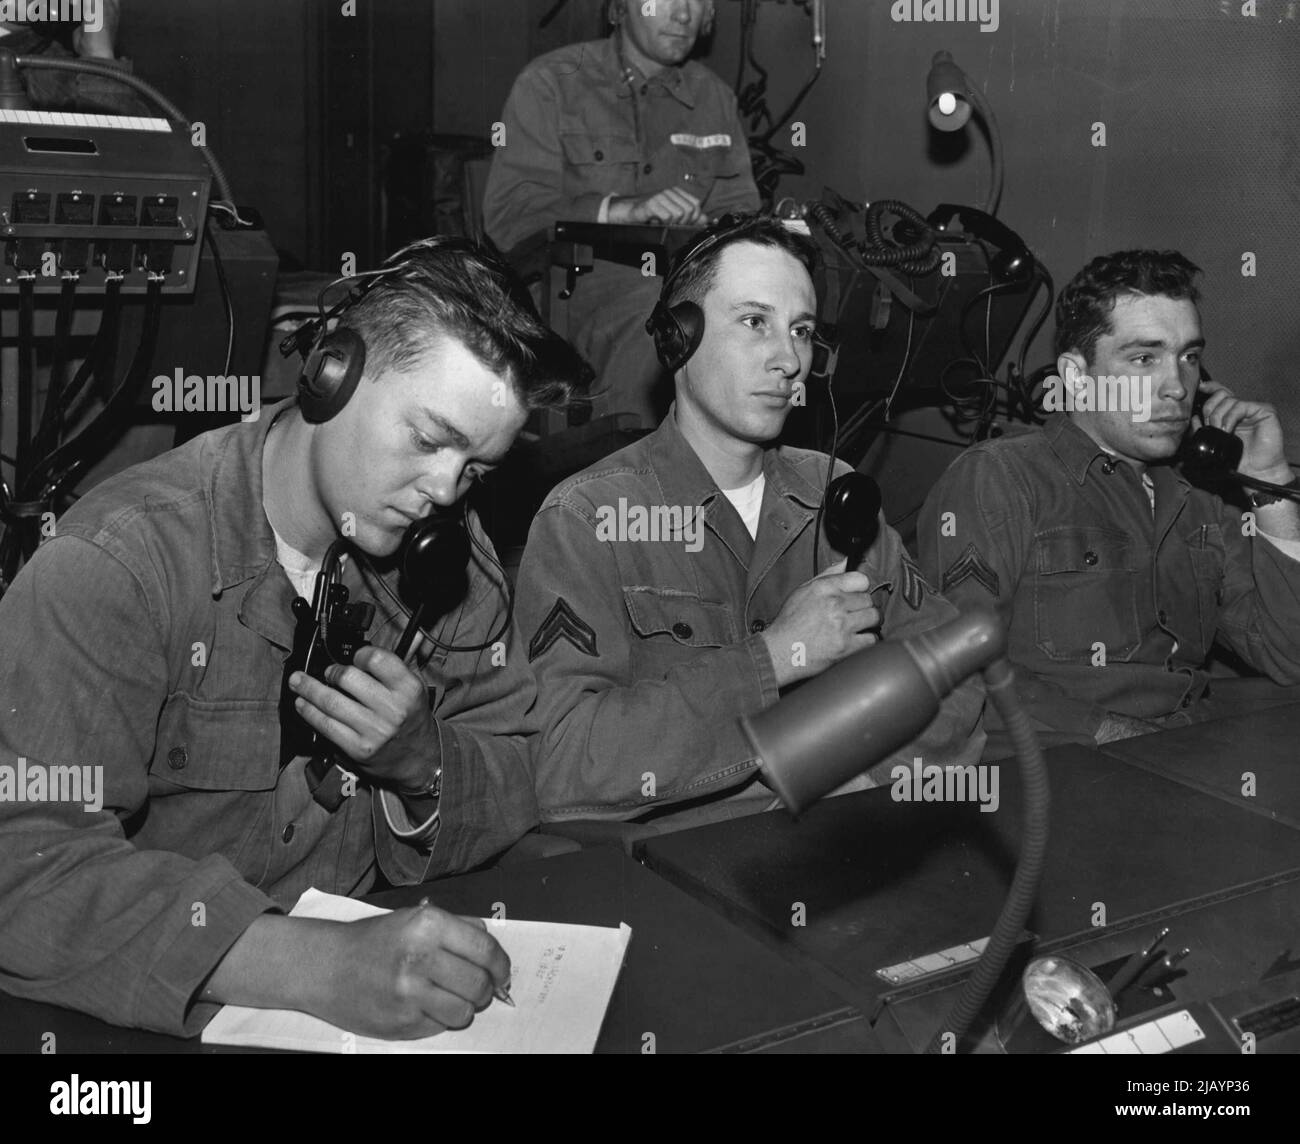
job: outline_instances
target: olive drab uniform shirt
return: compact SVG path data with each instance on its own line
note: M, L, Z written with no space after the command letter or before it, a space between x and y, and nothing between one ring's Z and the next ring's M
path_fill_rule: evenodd
M921 566L928 579L959 607L998 605L1006 622L1018 689L1045 743L1091 739L1109 712L1177 726L1193 716L1209 681L1204 663L1217 640L1279 684L1300 684L1300 563L1283 552L1288 542L1275 543L1253 532L1242 511L1206 490L1193 487L1173 465L1149 466L1149 492L1136 468L1108 453L1063 413L1056 413L1042 429L972 446L955 460L928 496L917 530ZM1003 735L995 711L986 717L991 748Z
M774 445L763 453L765 487L755 539L679 430L672 411L655 432L568 480L551 493L534 521L520 571L516 610L538 684L541 732L534 745L542 819L630 819L678 803L699 802L671 817L680 825L715 813L719 800L734 800L737 811L767 807L774 795L756 779L757 764L737 720L772 705L780 696L770 653L760 633L776 618L789 594L813 575L814 540L822 572L841 559L813 529L829 462L824 454ZM925 583L894 530L883 524L860 568L870 579L873 602L882 614L881 640L903 639L956 618L956 610ZM985 739L979 725L984 689L977 678L953 691L922 736L873 768L877 780L898 763L970 764L978 759ZM658 508L662 510L648 528L636 526L637 511ZM866 777L844 789L875 785Z

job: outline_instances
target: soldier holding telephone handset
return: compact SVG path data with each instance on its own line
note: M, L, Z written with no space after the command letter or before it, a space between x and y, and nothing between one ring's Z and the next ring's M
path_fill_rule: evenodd
M1196 267L1177 252L1127 251L1093 259L1063 290L1056 308L1057 374L1066 391L1094 397L1052 414L1040 431L978 444L960 456L934 487L922 512L918 540L923 571L958 608L995 603L1006 619L1018 685L1045 745L1063 742L1100 743L1300 698L1300 507L1280 492L1205 480L1186 458L1189 435L1218 429L1240 443L1239 476L1251 484L1296 487L1274 407L1239 397L1203 373ZM1206 667L1216 643L1266 678L1211 678ZM993 715L986 715L987 759L1010 753L1007 738ZM1145 395L1121 408L1095 398L1108 392ZM1198 435L1193 457L1215 450ZM1133 381L1107 390L1097 379Z

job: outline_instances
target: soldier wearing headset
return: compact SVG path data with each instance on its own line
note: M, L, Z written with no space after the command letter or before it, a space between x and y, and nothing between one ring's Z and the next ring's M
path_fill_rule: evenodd
M774 444L812 363L816 302L807 247L774 219L726 218L685 251L668 275L648 327L663 365L675 378L676 403L655 432L562 483L550 494L534 521L520 571L516 612L537 679L542 730L534 748L543 821L638 820L664 830L763 809L773 802L736 720L771 705L785 688L882 639L903 638L953 619L958 613L923 581L894 530L883 524L859 567L847 570L816 525L831 458ZM956 690L921 737L844 789L870 786L899 761L965 765L977 760L985 738L979 727L983 688L974 680Z
M398 601L397 550L412 522L457 505L475 479L501 461L532 408L568 399L585 372L574 351L544 327L507 266L464 241L434 240L404 251L302 335L306 361L299 396L251 421L216 430L102 483L67 512L0 602L5 651L0 667L0 760L30 776L85 763L80 801L0 800L0 989L85 1011L111 1022L183 1035L198 1032L220 1002L300 1009L357 1033L411 1038L466 1024L509 974L508 958L480 924L425 906L347 925L282 916L305 887L359 895L377 883L410 884L476 866L516 841L537 819L528 749L535 687L520 653L493 656L491 640L509 641L504 582L472 513L466 524L475 543L465 597L404 661L390 651L408 618ZM284 667L295 637L294 596L312 597L318 568L341 538L352 556L335 570L354 601L374 604L378 620L351 666L333 663L320 679ZM284 747L286 724L296 718L325 740L347 777L339 798L320 798L305 758Z

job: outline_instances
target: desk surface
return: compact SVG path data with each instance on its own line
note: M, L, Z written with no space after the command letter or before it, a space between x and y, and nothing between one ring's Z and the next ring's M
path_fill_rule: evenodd
M1171 952L1187 947L1192 951L1169 982L1158 991L1136 989L1122 995L1119 1028L1128 1028L1164 1013L1189 1009L1206 1037L1190 1048L1190 1052L1240 1052L1241 1032L1258 1027L1258 1053L1294 1053L1300 1050L1300 1022L1287 1001L1300 993L1300 961L1292 956L1300 946L1300 878L1247 892L1231 898L1164 915L1134 932L1098 934L1051 952L1062 953L1092 969L1119 964L1166 926L1170 932L1161 947ZM889 1001L879 1031L887 1046L898 1052L921 1051L954 1003L960 986L955 983L942 987L905 990ZM975 1023L972 1038L976 1052L999 1052L992 1033L990 1014L999 1010L997 997ZM1278 1006L1288 1011L1274 1023L1252 1022L1247 1015ZM1039 1037L1033 1051L1065 1051L1066 1047Z
M501 902L508 917L613 926L625 920L634 932L598 1043L597 1051L642 1053L646 1034L653 1034L655 1052L701 1051L739 1047L750 1051L778 1046L799 1050L873 1051L875 1043L860 1013L810 975L610 847L599 848L375 895L374 902L391 907L412 904L427 893L439 907L470 915L491 916ZM40 1052L44 1033L54 1032L59 1052L174 1052L219 1051L191 1040L115 1028L90 1017L46 1005L20 1001L0 994L0 1052Z
M988 936L1009 886L1019 845L1021 804L1018 766L1000 767L1001 806L996 813L983 813L972 803L895 803L887 787L821 801L796 823L782 810L647 840L638 850L647 865L778 949L794 948L831 970L860 1005L868 1006L891 986L875 971ZM1123 932L1162 907L1235 892L1300 867L1300 840L1295 831L1090 749L1064 746L1047 753L1052 803L1047 865L1029 927L1039 938L1057 942L1095 932L1102 907L1106 926Z
M1103 748L1104 753L1276 821L1300 828L1300 705L1290 704L1110 744ZM1254 775L1254 794L1244 794L1246 771Z

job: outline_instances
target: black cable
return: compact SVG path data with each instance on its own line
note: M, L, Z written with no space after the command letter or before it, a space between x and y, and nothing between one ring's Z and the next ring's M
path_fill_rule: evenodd
M490 649L508 630L512 621L515 602L513 589L509 577L499 559L481 543L467 521L465 525L470 542L496 569L501 578L497 585L506 599L506 616L498 630L483 643L471 645L459 645L444 643L423 627L419 628L420 635L437 648L450 652L470 652ZM367 568L376 582L409 621L414 614L378 573L365 553L359 549L355 549L357 557Z
M86 356L70 384L60 396L59 406L56 412L60 426L72 420L72 410L85 388L92 375L98 377L104 368L104 359L110 346L115 346L118 323L121 309L121 279L108 279L105 284L105 300L99 328Z
M1032 909L1045 864L1050 812L1050 797L1046 764L1028 717L1016 697L1012 670L1006 658L1000 658L982 672L987 693L1000 716L1013 744L1020 769L1022 792L1022 844L1011 886L985 948L946 1019L936 1031L926 1050L927 1054L955 1051L996 985L1022 935ZM953 1041L945 1046L948 1035Z
M762 138L762 143L768 143L775 134L779 130L789 121L817 81L821 74L821 60L819 59L815 66L812 74L803 85L782 114L772 125Z
M57 442L62 428L60 412L62 396L67 382L67 372L77 278L73 275L66 275L63 280L55 321L54 350L45 402L40 421L34 438L33 457L36 463L48 452L52 442Z
M17 425L15 488L20 490L32 462L32 403L35 374L34 359L35 345L34 322L34 277L24 274L19 283L18 364Z
M833 431L830 451L828 457L827 470L822 497L818 505L814 527L813 556L813 576L817 577L819 569L819 551L823 513L833 475L839 440L839 422L833 387L833 375L828 371L827 378L827 392L832 419Z
M942 256L938 246L938 233L920 213L901 201L882 199L870 203L867 208L864 221L866 236L860 245L862 260L869 265L897 268L913 275L929 274L938 267ZM918 236L914 241L904 244L892 234L885 234L882 218L888 213L918 229Z
M93 453L95 447L103 448L113 440L113 434L105 430L114 425L130 407L153 359L161 319L163 279L151 278L148 284L142 332L136 352L124 377L94 420L79 434L37 465L27 483L26 490L39 491L42 499L54 499Z
M204 227L204 236L207 240L213 256L226 316L228 339L223 376L229 376L233 359L235 332L235 324L231 292L223 261L212 228L211 221L207 220Z
M1023 379L1025 361L1030 347L1052 309L1055 298L1054 280L1045 266L1035 259L1034 272L1040 284L1046 287L1047 292L1044 305L1022 342L1018 356L1017 371Z

